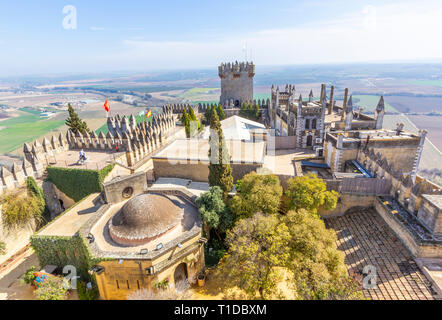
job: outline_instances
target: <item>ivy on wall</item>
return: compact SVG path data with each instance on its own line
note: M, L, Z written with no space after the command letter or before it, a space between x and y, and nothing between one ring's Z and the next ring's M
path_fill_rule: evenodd
M49 236L33 235L30 239L31 246L34 250L38 257L40 266L51 265L55 265L61 268L71 264L77 268L77 274L81 276L82 279L90 279L90 276L87 271L95 264L99 262L99 260L93 258L84 239L80 236L66 237L68 236Z
M105 178L114 167L115 164L111 164L100 170L78 169L54 167L47 167L48 176L48 180L55 184L57 188L71 198L76 202L90 194L96 192L102 192L102 184Z

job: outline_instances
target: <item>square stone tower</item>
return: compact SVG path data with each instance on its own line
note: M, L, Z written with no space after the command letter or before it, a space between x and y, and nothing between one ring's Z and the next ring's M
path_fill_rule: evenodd
M253 78L255 74L255 66L252 62L238 63L237 61L234 63L228 63L226 64L222 63L218 68L219 72L219 76L221 79L221 90L220 103L224 106L231 106L240 107L243 102L253 103Z

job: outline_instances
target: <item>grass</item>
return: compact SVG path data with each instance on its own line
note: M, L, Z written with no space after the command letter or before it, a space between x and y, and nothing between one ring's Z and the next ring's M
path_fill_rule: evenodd
M213 95L212 91L219 90L219 88L200 88L196 87L185 91L185 92L179 94L178 97L182 99L190 100L195 103L195 102L208 95Z
M63 125L65 120L55 120L40 118L39 113L31 111L31 112L26 109L20 109L20 116L8 119L0 122L0 126L5 128L0 131L0 153L4 154L20 148L26 142L30 142Z
M442 87L442 80L412 80L414 81L409 81L410 84L426 86L431 86Z
M379 102L380 96L372 95L353 95L353 107L360 106L364 108L363 112L374 112L374 110ZM398 113L399 111L387 102L388 97L385 97L384 100L385 108L386 112L393 112Z

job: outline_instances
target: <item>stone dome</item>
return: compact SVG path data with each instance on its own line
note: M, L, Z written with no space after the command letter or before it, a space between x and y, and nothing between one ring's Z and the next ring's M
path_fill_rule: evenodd
M179 224L183 214L183 209L173 203L167 196L149 193L137 195L131 199L122 207L120 211L116 213L110 222L109 227L110 234L113 240L120 244L129 245L137 245L145 243L159 237Z

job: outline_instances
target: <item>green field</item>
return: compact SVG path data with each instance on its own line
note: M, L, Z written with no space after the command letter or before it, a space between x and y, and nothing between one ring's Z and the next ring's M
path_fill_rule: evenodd
M353 105L354 107L359 106L364 107L363 112L373 112L379 102L380 96L372 95L353 95ZM393 112L397 113L400 112L386 101L387 99L388 101L388 97L385 97L384 100L385 108L386 112Z
M206 103L215 99L216 101L215 97L219 95L214 92L220 88L200 88L196 87L185 91L185 92L179 94L178 97L184 100L189 100L193 102L194 103Z
M412 80L414 81L410 81L407 83L418 85L427 86L431 86L442 87L442 80Z
M0 153L2 154L10 152L23 146L24 142L30 142L65 124L63 120L40 119L39 113L33 111L29 111L25 109L21 109L20 116L2 121L0 123L1 130L0 131Z

